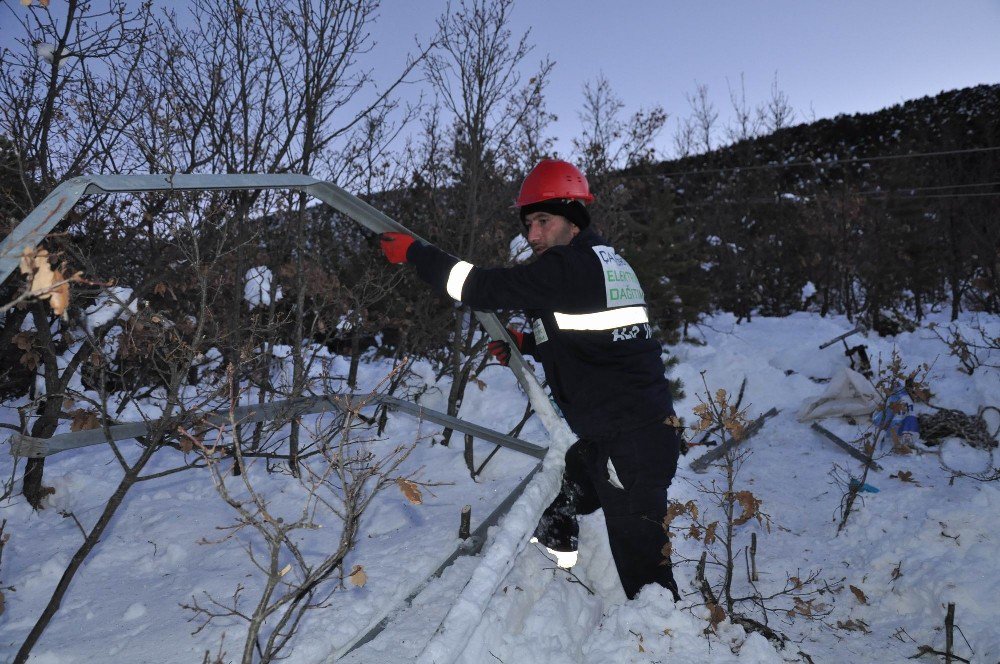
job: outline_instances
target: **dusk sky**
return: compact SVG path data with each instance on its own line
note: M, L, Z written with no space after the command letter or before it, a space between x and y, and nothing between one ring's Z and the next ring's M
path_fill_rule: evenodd
M552 0L514 5L515 35L531 28L534 62L547 54L556 64L547 96L550 110L560 116L554 132L563 155L579 130L577 115L584 83L604 73L629 112L660 103L672 118L659 143L668 151L675 120L690 112L685 95L694 92L697 83L706 84L723 120L728 115L728 85L738 86L742 72L748 100L753 104L767 99L774 76L798 113L797 121L875 110L910 99L975 84L1000 82L1000 0L960 0L956 2L917 0L757 1L664 1ZM423 0L411 2L384 2L378 38L395 42L415 33L430 34L435 16L447 3L442 0Z
M603 73L626 105L626 114L658 103L670 114L670 121L658 143L662 157L670 154L675 123L690 112L686 97L700 84L706 84L723 122L729 115L728 86L737 86L743 73L748 101L754 105L767 99L774 78L797 112L796 121L825 118L841 113L869 112L909 99L976 84L1000 82L1000 0L960 0L953 2L918 0L756 1L663 1L555 0L528 2L515 3L512 30L515 36L530 28L535 50L529 58L530 68L547 55L556 63L547 93L549 110L560 118L552 130L559 153L566 157L580 128L578 117L583 85ZM425 40L433 33L435 20L447 5L446 0L385 0L371 34L377 45L369 62L379 76L388 79L399 70L415 35ZM7 0L0 14L0 46L10 46L15 32L11 12L27 11L17 1ZM158 2L159 7L171 5L182 12L186 2Z

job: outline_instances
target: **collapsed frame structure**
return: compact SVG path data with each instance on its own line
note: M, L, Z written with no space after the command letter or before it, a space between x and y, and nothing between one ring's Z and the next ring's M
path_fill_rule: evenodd
M285 174L147 174L143 175L86 175L67 180L51 192L0 244L0 282L4 281L18 268L23 249L37 247L84 196L93 195L279 189L297 190L311 195L373 232L404 232L418 237L393 219L333 183L305 175ZM505 341L512 347L509 365L554 444L549 449L386 395L379 400L387 406L543 460L547 475L561 476L565 449L574 440L572 434L494 313L478 310L473 313L492 339ZM38 458L70 449L142 436L150 422L133 422L98 430L80 431L40 440L17 432L10 441L12 455ZM541 460L498 506L442 563L431 576L417 584L403 602L408 605L430 579L439 575L461 555L476 555L485 543L487 530L508 512L543 467ZM359 395L330 395L244 408L243 417L257 421L271 419L288 412L304 413L356 407ZM457 655L455 646L472 634L469 612L453 616L450 612L423 653L424 659L434 651L449 650L449 660ZM386 608L375 622L332 655L337 659L371 640L387 625L396 606ZM463 596L497 583L488 568L462 591ZM517 538L503 537L493 558L504 559L517 554ZM541 493L555 495L552 481L541 482ZM536 494L526 509L538 511ZM486 608L478 596L476 604Z

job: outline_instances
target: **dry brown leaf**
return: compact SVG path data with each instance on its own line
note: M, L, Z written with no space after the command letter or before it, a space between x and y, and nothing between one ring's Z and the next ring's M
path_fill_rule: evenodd
M482 380L477 378L473 378L473 380L477 386L481 391L485 390L487 386L486 382Z
M40 7L47 8L49 5L50 0L39 0Z
M724 427L730 434L734 441L741 442L745 434L745 429L740 422L732 421L727 421L724 425Z
M32 277L31 291L35 293L51 286L54 281L54 276L49 263L49 255L47 249L30 249L26 247L22 254L20 262L20 270L23 275Z
M684 514L685 510L684 506L680 503L676 502L671 502L668 506L668 510L662 521L665 530L669 529L674 519L683 514Z
M859 619L850 619L846 621L837 621L837 627L849 631L861 631L866 634L870 633L870 630L865 622Z
M890 476L890 478L896 478L902 482L915 483L913 479L912 471L904 471L902 470L897 473Z
M100 426L97 413L94 411L79 409L68 413L72 419L70 429L72 432L95 429Z
M32 1L33 0L21 0L21 4L26 7L31 5Z
M63 315L68 307L70 302L70 292L69 285L64 276L59 270L52 272L57 285L50 288L47 294L40 296L44 299L47 298L54 313L59 316Z
M891 572L891 576L892 580L896 580L902 576L901 567L901 560L897 565Z
M709 619L713 628L717 627L726 617L726 612L719 604L709 604L708 606L710 613Z
M716 530L718 526L718 522L717 521L708 525L705 532L704 543L706 545L712 545L716 540Z
M183 454L189 453L193 450L195 442L200 442L189 432L182 426L178 426L178 432L180 435L178 440L178 444Z
M20 257L19 266L19 270L22 275L29 276L33 274L34 270L34 258L36 254L36 249L25 246Z
M358 587L363 587L367 581L367 576L362 566L360 565L354 565L350 574L348 577L352 584Z
M159 282L161 283L157 283L153 290L154 294L160 296L165 295L168 289L166 283Z
M18 348L24 351L28 351L30 349L34 339L34 333L30 332L20 332L12 338L12 343Z
M419 487L412 481L402 478L397 478L396 483L405 497L411 504L416 505L422 504L422 496Z
M20 363L30 371L34 371L38 366L40 362L40 357L35 351L28 351L23 354L20 359Z
M742 525L748 522L752 518L759 518L759 509L762 502L749 491L744 490L735 493L734 498L741 506L743 511L741 515L733 521L733 525Z
M43 249L34 250L26 247L22 254L20 262L20 270L23 275L31 276L30 292L37 297L49 300L50 305L56 315L62 316L69 304L70 298L69 285L65 276L58 270L53 270L49 262L49 255L47 250ZM78 280L79 274L73 276L70 280Z
M814 605L815 599L803 600L799 597L794 597L793 600L795 607L791 613L797 613L800 615L808 617L813 617L815 611L822 611L826 609L826 605L822 604Z
M864 592L860 589L853 585L849 585L849 588L856 598L861 604L867 604L868 602L867 598Z

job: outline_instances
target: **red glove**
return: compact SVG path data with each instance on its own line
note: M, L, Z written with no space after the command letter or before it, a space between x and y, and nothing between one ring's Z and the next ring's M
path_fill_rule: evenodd
M380 235L380 247L382 252L390 263L395 264L407 263L407 251L414 242L414 238L408 234L396 232L387 232Z
M488 342L488 351L497 358L498 362L504 366L508 365L510 357L510 346L506 341L498 340ZM519 351L523 349L524 337L524 333L508 328L507 329L508 333L514 341Z

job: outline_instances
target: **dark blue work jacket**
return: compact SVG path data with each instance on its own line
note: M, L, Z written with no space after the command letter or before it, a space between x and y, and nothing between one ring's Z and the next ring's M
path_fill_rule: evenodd
M407 259L416 266L419 276L434 288L476 309L522 309L533 321L533 334L526 334L523 352L540 360L554 399L574 432L582 438L598 441L673 415L672 403L661 357L661 348L650 327L643 292L632 268L593 231L583 230L566 246L551 247L531 263L505 268L477 268L430 245L415 242L408 251Z

